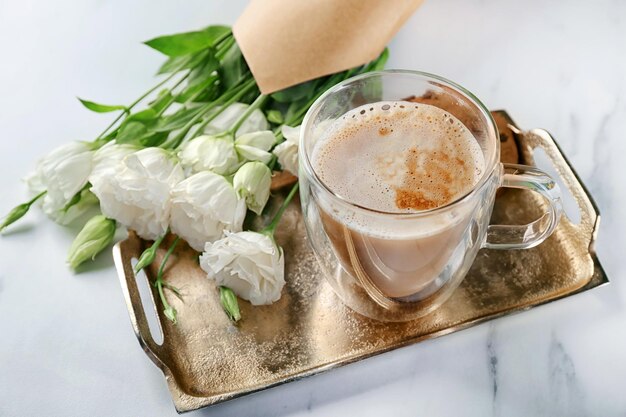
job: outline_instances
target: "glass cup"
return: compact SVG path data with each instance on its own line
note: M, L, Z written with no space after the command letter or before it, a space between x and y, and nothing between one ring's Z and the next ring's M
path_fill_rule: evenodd
M414 71L391 70L364 74L344 81L324 93L310 108L302 124L299 152L299 174L302 209L309 240L330 285L347 306L365 316L384 321L404 321L414 319L430 313L444 302L464 278L480 248L501 249L526 249L538 245L550 235L557 225L562 211L560 191L555 181L544 172L533 167L501 163L499 134L490 113L474 95L459 85L435 75ZM412 213L388 213L369 209L334 193L320 180L311 161L312 151L329 126L347 112L362 105L382 101L406 100L414 97L420 98L451 113L467 127L481 148L485 163L484 173L475 186L462 197L443 206ZM498 187L529 189L546 198L546 212L535 221L525 225L490 225L489 221ZM355 219L349 225L340 219ZM365 229L354 224L367 225Z

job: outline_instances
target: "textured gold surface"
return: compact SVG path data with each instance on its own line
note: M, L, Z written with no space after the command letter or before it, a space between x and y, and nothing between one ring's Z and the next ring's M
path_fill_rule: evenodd
M542 130L517 133L522 163L533 164L532 148L539 147L544 149L580 208L581 222L575 225L564 217L554 235L538 247L522 251L480 251L466 279L442 308L423 318L405 323L382 323L365 318L344 307L323 278L308 243L298 204L291 204L276 235L286 254L286 286L280 301L270 306L254 307L246 302L240 302L243 320L235 327L221 310L218 293L213 282L208 281L196 261L197 254L183 244L170 260L165 279L183 291L184 303L172 295L167 297L179 312L179 324L173 325L158 311L164 337L163 345L156 344L151 336L143 309L154 306L142 306L130 259L138 257L146 244L133 235L116 246L114 255L132 324L140 343L148 355L164 373L176 407L179 412L192 410L319 372L421 340L447 334L493 318L528 308L600 285L608 281L594 254L593 246L599 218L595 206L548 133ZM498 197L493 217L496 223L522 222L534 219L542 212L542 202L535 194L510 190ZM156 272L153 268L146 271L150 281Z

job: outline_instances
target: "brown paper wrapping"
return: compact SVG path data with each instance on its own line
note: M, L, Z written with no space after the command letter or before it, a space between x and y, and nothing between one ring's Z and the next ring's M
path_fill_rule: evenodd
M252 0L233 27L234 35L262 93L267 94L312 79L361 65L377 57L401 26L423 0Z

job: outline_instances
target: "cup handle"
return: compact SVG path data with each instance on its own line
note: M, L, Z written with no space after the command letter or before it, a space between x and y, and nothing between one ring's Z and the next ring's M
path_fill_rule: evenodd
M489 225L483 247L490 249L527 249L538 245L548 238L557 226L562 212L561 194L559 185L547 174L538 168L515 164L502 164L504 171L501 187L531 190L542 195L548 203L548 209L539 219L524 225Z

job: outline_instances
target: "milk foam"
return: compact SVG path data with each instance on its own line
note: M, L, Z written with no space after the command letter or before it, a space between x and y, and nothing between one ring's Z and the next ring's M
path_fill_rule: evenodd
M313 149L311 161L316 174L329 189L351 203L374 210L395 213L417 212L445 205L463 196L475 186L484 172L484 157L479 145L469 130L453 115L435 106L401 101L389 101L364 105L349 112L334 122L320 138Z

